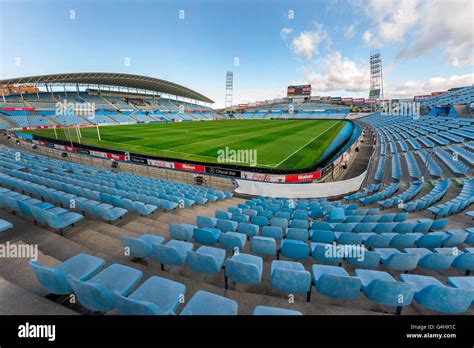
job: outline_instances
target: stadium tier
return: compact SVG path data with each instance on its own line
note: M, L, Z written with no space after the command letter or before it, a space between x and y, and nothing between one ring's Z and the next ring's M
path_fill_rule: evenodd
M474 200L473 161L474 119L456 116L406 116L371 113L351 121L349 106L308 100L293 104L281 100L220 115L196 101L211 102L205 97L180 85L163 87L163 80L138 77L150 93L92 89L73 92L45 92L5 96L0 118L0 126L7 131L0 144L0 243L37 246L37 259L2 259L0 279L10 289L22 289L22 296L11 290L8 301L17 305L0 308L2 314L34 314L187 315L416 314L473 313L474 287L474 237L472 207ZM236 164L222 165L215 152L227 146L258 150L258 166ZM315 197L284 196L289 186L300 193L315 188ZM125 76L99 75L113 83L129 83ZM182 98L163 98L158 92L180 92ZM73 112L60 112L66 99L73 103ZM248 194L246 184L269 194ZM73 293L78 303L71 304L64 298ZM100 76L82 76L88 83ZM280 185L281 189L264 191L272 185ZM337 184L340 193L327 189ZM0 302L7 301L0 290Z

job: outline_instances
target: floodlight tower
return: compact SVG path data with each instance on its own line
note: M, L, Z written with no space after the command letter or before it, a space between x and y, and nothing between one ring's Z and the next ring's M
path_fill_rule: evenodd
M375 99L378 101L382 100L382 104L384 102L383 85L382 59L382 58L379 50L375 50L370 53L370 86L369 99Z
M232 106L233 98L233 72L231 71L227 71L226 74L226 82L225 105L226 110Z

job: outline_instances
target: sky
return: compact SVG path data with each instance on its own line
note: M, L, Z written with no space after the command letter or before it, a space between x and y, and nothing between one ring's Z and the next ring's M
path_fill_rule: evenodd
M175 82L200 92L215 101L214 107L224 107L226 71L234 71L234 104L284 97L290 84L311 84L315 96L369 97L369 53L377 48L382 53L385 98L409 97L474 84L474 1L470 0L237 0L70 0L0 0L0 79L54 73L79 72L117 72L145 75Z

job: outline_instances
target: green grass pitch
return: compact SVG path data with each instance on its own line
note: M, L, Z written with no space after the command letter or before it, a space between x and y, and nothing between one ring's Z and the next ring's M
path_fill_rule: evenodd
M255 150L257 167L288 170L306 168L316 163L344 125L344 121L332 120L218 120L216 121L171 123L163 124L144 124L100 127L101 142L98 140L96 127L81 128L81 143L174 159L203 162L213 164L219 163L219 150ZM77 142L76 129L56 129L58 138ZM55 138L55 134L53 129L35 130L28 132L46 137ZM250 166L249 163L236 162L227 164Z

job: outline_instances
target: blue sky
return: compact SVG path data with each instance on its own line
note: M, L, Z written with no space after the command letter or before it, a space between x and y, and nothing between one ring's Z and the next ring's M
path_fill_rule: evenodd
M67 72L101 71L141 74L169 80L197 90L215 100L217 106L223 106L225 74L227 70L235 71L234 103L282 97L289 83L312 83L314 95L353 96L368 97L368 54L373 49L381 49L384 61L386 96L393 97L417 95L473 83L473 2L462 0L391 0L317 1L235 0L141 1L87 0L78 1L36 0L0 0L0 78ZM124 64L128 57L130 65Z

